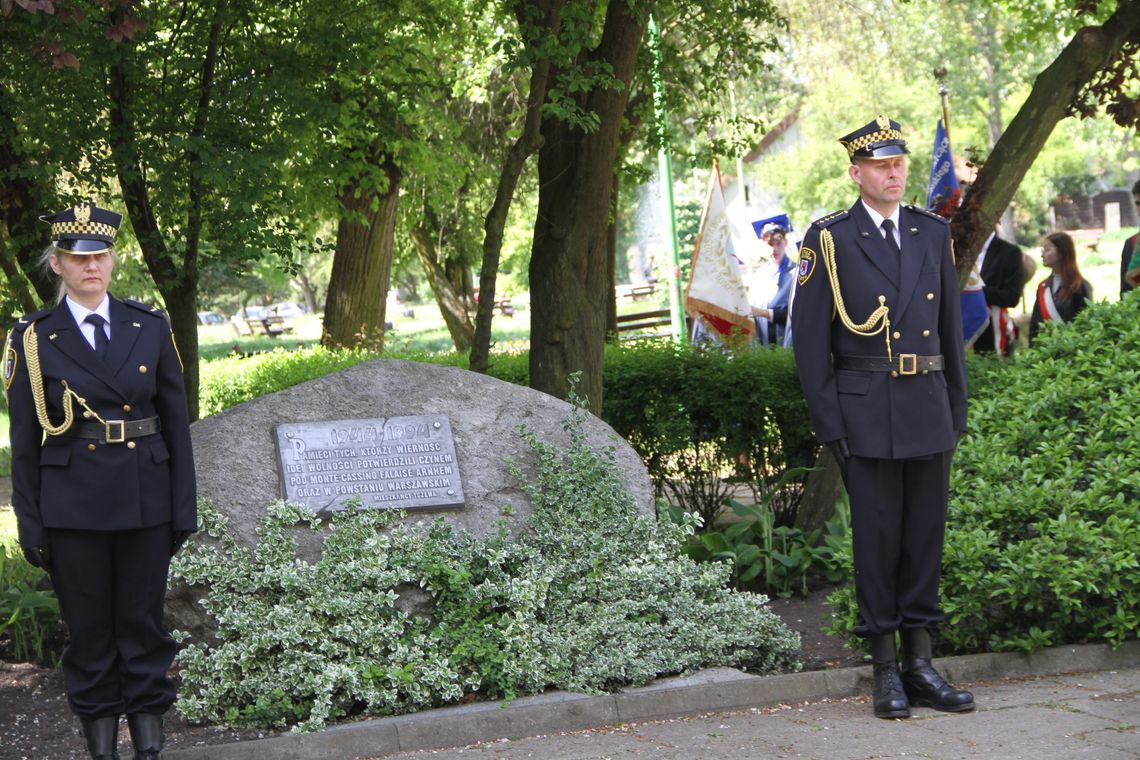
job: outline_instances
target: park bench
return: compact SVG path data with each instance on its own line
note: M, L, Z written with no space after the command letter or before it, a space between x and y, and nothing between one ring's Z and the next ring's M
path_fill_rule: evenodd
M635 285L618 285L615 289L618 296L625 301L638 301L647 299L653 296L656 292L656 287L654 283L646 283Z
M510 299L508 298L502 298L496 300L493 307L493 311L498 311L505 316L510 316L514 314L514 309Z
M650 311L616 315L617 329L620 340L633 340L646 338L669 337L673 332L667 327L671 325L671 314L669 308Z
M293 331L291 327L286 327L284 317L276 315L271 315L266 317L256 318L252 317L239 319L235 318L230 320L231 325L238 336L247 336L262 335L270 337L277 337L284 333Z

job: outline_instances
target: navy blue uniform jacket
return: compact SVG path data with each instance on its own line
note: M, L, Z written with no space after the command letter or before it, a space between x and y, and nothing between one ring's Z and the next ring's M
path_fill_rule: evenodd
M850 209L814 221L804 238L792 317L795 354L801 382L817 438L824 443L846 438L852 455L869 458L906 459L954 449L957 432L966 429L967 395L959 292L948 223L940 217L908 205L900 210L901 262L895 256L859 201ZM825 228L833 235L840 291L852 322L859 326L879 305L878 296L883 295L889 310L892 354L944 355L945 371L895 377L888 372L869 372L834 369L833 356L888 357L883 332L870 336L858 335L845 328L835 311L835 303L819 241Z
M135 302L110 299L111 337L107 358L100 361L79 329L66 303L22 318L9 336L15 364L11 369L8 397L12 451L13 502L22 546L30 548L48 543L44 529L57 528L103 531L129 530L171 523L173 531L196 531L196 491L187 406L180 362L167 321L161 311ZM62 379L104 420L137 420L155 416L161 419L161 433L132 439L136 446L61 435L45 437L35 412L23 344L24 332L34 321L50 424L58 425L64 420ZM84 423L83 408L75 401L75 424Z

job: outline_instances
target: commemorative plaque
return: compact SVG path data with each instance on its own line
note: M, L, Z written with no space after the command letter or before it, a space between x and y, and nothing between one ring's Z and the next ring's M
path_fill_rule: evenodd
M417 416L279 424L275 430L283 497L288 501L305 505L317 513L343 510L345 501L358 497L365 508L397 508L409 510L460 508L465 504L449 419L446 415Z

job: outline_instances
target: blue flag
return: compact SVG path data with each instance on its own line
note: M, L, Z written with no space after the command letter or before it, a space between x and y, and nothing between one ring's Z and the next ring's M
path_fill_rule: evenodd
M957 207L960 199L960 188L952 160L950 146L942 121L938 120L934 145L931 173L928 187L927 208L944 217L949 217Z
M943 122L939 119L934 142L931 173L928 188L927 208L946 218L952 216L960 201L960 188L952 160L949 141L944 128ZM981 279L976 262L966 285L960 293L963 332L966 345L970 346L984 330L990 319L990 312L985 300Z

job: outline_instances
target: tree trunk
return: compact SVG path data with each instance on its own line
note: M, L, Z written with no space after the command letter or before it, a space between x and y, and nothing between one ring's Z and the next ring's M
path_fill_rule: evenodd
M494 201L485 221L485 232L474 337L468 365L472 371L487 373L496 283L499 266L504 231L511 202L526 160L543 144L541 106L545 102L552 62L547 57L539 57L532 66L527 105L522 132L508 151L499 180ZM549 39L556 38L561 26L560 13L567 0L545 0L544 2L520 3L516 11L520 29L528 29L528 13L532 8L541 12L542 21L541 28ZM533 48L538 44L532 36L529 43Z
M15 297L18 307L26 313L35 311L37 307L37 301L27 286L28 279L26 278L14 256L9 255L10 246L6 245L3 236L0 236L0 268L4 273L8 284L8 289ZM51 300L44 300L50 304Z
M609 2L600 44L589 56L592 62L609 67L613 76L624 84L620 89L596 88L586 95L584 109L598 116L597 130L587 133L551 116L541 124L544 143L539 152L539 199L530 266L532 301L530 386L560 398L567 398L570 374L581 373L578 390L596 415L602 408L602 366L608 304L612 297L608 267L608 226L619 133L636 60L646 28L650 3L632 5L622 2Z
M838 463L827 446L822 446L813 469L808 475L800 505L795 517L794 526L806 534L823 527L836 514L836 503L843 493L844 487Z
M192 421L199 418L199 382L196 295L198 283L197 246L201 230L201 178L193 171L189 191L189 217L183 231L187 240L186 250L181 267L175 260L161 232L152 205L132 114L139 107L137 86L132 81L129 58L134 49L133 42L127 53L113 62L108 70L110 126L108 139L127 214L151 276L163 298L183 365L183 374L189 414ZM193 137L203 140L210 103L221 28L221 5L214 17L199 86L201 90L192 132ZM124 9L115 9L110 16L111 24L117 23ZM191 148L185 158L192 167L198 158Z
M1078 96L1097 74L1114 60L1126 42L1140 32L1140 2L1120 2L1111 17L1102 26L1082 28L1050 66L1038 76L1029 96L994 147L966 195L952 225L960 284L964 285L983 244L1058 122L1070 113Z
M439 264L435 244L435 236L429 228L418 226L411 231L413 244L457 351L464 352L471 348L475 329L468 314L462 294L458 292L448 277L444 267Z
M317 297L311 282L306 272L302 269L300 269L294 279L296 284L302 292L306 307L310 313L317 313Z
M610 221L607 228L607 294L608 292L606 315L606 334L613 336L617 340L616 267L617 238L620 219L619 215L620 207L619 199L620 181L620 173L615 166L612 180Z
M377 351L383 350L386 301L390 280L392 255L401 172L390 157L385 157L381 166L388 179L387 190L381 194L368 193L353 183L344 190L341 202L348 212L338 225L336 248L325 307L322 344L327 347L351 347L360 346Z
M29 312L38 309L37 298L42 303L53 303L56 294L54 280L38 269L39 258L47 243L49 228L38 221L39 215L54 212L55 193L25 174L29 159L24 155L21 133L11 109L13 99L0 86L0 171L6 178L0 193L0 219L7 228L8 246L0 238L0 265L21 308ZM29 282L37 294L34 298L28 288Z

